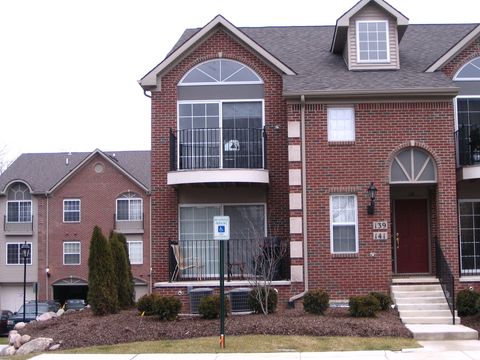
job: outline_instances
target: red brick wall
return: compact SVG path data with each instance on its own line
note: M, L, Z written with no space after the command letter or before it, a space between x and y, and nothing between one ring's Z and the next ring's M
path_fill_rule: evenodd
M152 92L152 146L152 210L153 278L155 282L168 280L168 240L178 240L178 200L175 188L166 184L167 176L169 169L169 129L176 129L177 121L177 84L186 72L196 65L209 59L219 58L219 52L223 58L232 59L239 61L251 67L264 80L265 94L265 120L268 142L267 166L269 170L270 178L267 207L270 231L274 229L276 234L287 237L288 233L288 172L286 108L285 102L282 97L282 78L258 57L236 41L221 29L213 33L192 52L161 77L161 90Z
M149 199L144 190L129 179L103 158L99 155L95 156L73 175L67 182L54 192L48 201L49 215L49 235L48 264L50 268L51 277L49 279L49 299L53 296L51 285L59 280L72 277L88 280L88 265L89 247L94 225L100 226L104 235L108 238L110 232L114 227L114 215L116 211L116 198L128 191L134 192L143 198L144 212L144 232L143 265L132 265L132 275L149 283L149 238L148 234L150 213L149 208ZM63 199L81 199L81 223L63 223ZM81 265L63 265L63 241L81 241ZM104 170L101 174L95 172L94 165L99 162L104 165ZM40 268L43 272L39 272L41 280L45 271L45 266L41 264ZM42 298L46 294L42 292ZM46 288L41 286L42 291Z
M461 67L467 63L480 55L480 38L478 38L464 50L456 56L447 64L440 70L450 78L454 78L453 77L458 71Z
M355 105L356 142L352 143L332 144L327 142L327 106L323 104L306 104L306 129L309 269L310 288L322 287L328 290L332 299L338 299L375 290L385 292L389 290L392 268L391 242L373 241L372 221L388 220L391 232L389 169L391 161L396 152L411 145L410 141L429 152L437 162L438 175L437 198L437 211L442 221L436 223L436 232L449 260L454 272L458 273L457 227L455 182L455 152L453 136L453 110L450 102L360 103ZM336 257L330 253L329 195L337 193L353 193L357 194L359 230L359 254L352 257ZM372 180L378 189L375 215L368 215L366 210L369 200L366 190ZM375 252L374 258L368 255Z

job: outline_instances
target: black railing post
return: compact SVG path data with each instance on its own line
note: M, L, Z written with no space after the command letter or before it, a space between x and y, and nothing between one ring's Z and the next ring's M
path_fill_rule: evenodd
M266 129L264 126L262 134L263 136L263 168L266 169L267 169L267 134Z
M170 148L170 170L173 171L177 170L177 166L176 162L177 158L177 144L176 137L173 130L170 128L169 132Z

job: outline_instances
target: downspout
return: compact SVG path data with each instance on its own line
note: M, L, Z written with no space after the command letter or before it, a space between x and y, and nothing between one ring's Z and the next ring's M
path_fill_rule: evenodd
M45 233L46 251L45 262L46 260L45 267L45 271L42 272L45 274L45 282L46 300L49 300L49 278L47 272L46 274L46 270L49 266L49 201L48 192L45 192L46 202L46 226Z
M307 235L307 204L306 177L306 150L305 127L305 96L301 94L301 125L301 155L302 167L301 171L302 189L302 210L303 214L302 219L303 243L303 255L304 263L303 267L304 279L304 291L293 296L289 299L289 303L292 303L297 300L301 298L308 292L309 288L308 256Z
M150 191L149 196L149 207L150 205L149 212L149 279L150 277L149 284L149 293L152 293L153 289L152 268L152 195Z

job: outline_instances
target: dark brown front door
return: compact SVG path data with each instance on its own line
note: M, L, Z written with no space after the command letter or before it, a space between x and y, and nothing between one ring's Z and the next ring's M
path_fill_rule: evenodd
M427 199L411 199L409 200L395 200L395 221L396 239L394 239L394 246L396 246L396 269L397 273L429 273L428 258L428 222Z

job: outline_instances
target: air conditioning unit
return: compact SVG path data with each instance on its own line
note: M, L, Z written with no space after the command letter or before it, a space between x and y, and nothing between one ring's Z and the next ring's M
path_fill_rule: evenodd
M208 296L213 294L213 289L211 288L195 288L197 289L193 289L189 292L190 302L190 313L193 314L197 314L199 313L198 308L200 301L203 297Z
M232 313L237 312L251 312L248 302L249 295L252 290L251 288L237 288L229 291L230 300L230 304Z

